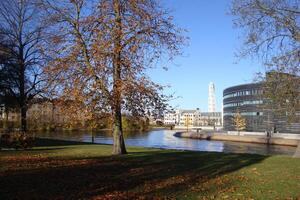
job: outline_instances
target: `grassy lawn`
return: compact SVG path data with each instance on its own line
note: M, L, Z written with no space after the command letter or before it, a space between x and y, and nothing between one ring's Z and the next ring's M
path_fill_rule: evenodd
M0 151L0 199L153 199L246 199L300 199L300 159L283 156L266 156L243 154L234 154L199 152L180 151L139 148L128 148L129 154L122 156L110 156L112 146L106 145L97 145L47 140L40 140L36 148L25 151Z

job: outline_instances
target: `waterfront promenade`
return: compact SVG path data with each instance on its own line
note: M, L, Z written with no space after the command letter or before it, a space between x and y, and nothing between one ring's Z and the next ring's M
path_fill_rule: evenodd
M202 131L198 132L192 131L188 131L190 132L176 132L173 136L184 138L200 139L205 140L209 140L230 141L237 142L256 143L260 144L281 145L294 146L296 147L300 141L300 137L298 140L298 135L292 134L274 134L269 137L264 133L260 133L242 132L238 133L236 132L232 132L210 131Z
M300 158L300 143L299 141L298 146L293 157L296 158Z

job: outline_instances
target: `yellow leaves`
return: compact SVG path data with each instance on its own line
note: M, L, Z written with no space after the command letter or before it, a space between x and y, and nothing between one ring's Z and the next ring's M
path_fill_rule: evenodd
M249 180L248 177L247 177L243 175L239 175L238 177L237 175L237 179L240 181L248 181Z
M233 119L234 125L237 131L241 131L245 129L246 127L246 119L242 117L242 116L239 111L238 109L237 112L234 117Z
M144 172L144 168L134 168L130 169L130 174L140 174Z
M95 160L88 159L72 160L67 160L56 158L57 159L53 159L49 158L54 155L49 153L45 154L40 153L38 154L26 154L15 156L9 156L2 158L1 162L5 163L7 167L6 173L20 170L48 168L55 168L65 166L74 166L91 165L96 162L95 161Z
M117 200L127 199L128 195L127 197L128 194L125 192L124 192L115 191L111 192L107 194L99 196L96 196L91 199L97 200L99 199L112 200L116 199Z
M257 168L252 168L251 170L253 171L251 172L257 175L261 175L257 170Z

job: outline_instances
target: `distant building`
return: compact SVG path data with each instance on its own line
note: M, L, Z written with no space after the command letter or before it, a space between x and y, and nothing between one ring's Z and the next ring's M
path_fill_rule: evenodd
M171 112L166 113L163 118L163 123L166 125L176 125L178 121L177 118L178 116L176 112L175 111L171 111Z
M298 122L289 123L287 118L286 113L278 113L274 114L274 111L267 108L266 101L263 96L263 83L252 83L246 84L233 86L228 88L223 91L223 113L224 129L228 131L232 131L236 129L235 128L233 121L235 115L238 111L246 120L246 131L262 132L269 131L273 132L290 133L300 133L300 123ZM297 115L300 115L298 111Z
M29 129L36 128L33 126L41 126L47 123L52 125L57 124L61 125L67 122L67 118L61 110L60 106L56 106L53 102L51 102L46 99L40 99L36 98L38 99L33 99L32 103L29 107L26 114L27 114L27 124ZM0 121L9 123L12 128L17 128L20 122L21 118L20 112L18 108L16 108L10 109L7 113L5 108L4 104L0 104ZM3 122L2 125L3 127Z
M177 110L165 113L164 116L163 123L167 125L189 126L222 126L223 123L222 114L221 112L216 112L216 105L215 90L215 86L213 82L209 82L208 93L208 112L201 112L198 108L194 110L187 110L183 109L181 110Z
M231 131L235 130L235 127L233 121L235 115L238 111L246 120L246 131L265 131L266 129L264 123L263 110L260 106L263 104L263 100L261 99L262 89L262 85L254 83L252 84L247 84L239 85L228 88L224 90L223 95L223 103L224 129Z
M220 112L201 112L199 116L197 122L197 126L223 126L222 119L222 113Z
M161 117L155 117L151 115L149 115L145 118L148 118L150 126L151 125L162 125L163 123L163 118Z
M198 109L194 109L196 110L176 110L165 114L164 117L163 123L167 125L189 126L222 126L222 116L221 112L202 112Z
M191 126L196 126L197 122L198 122L198 118L200 114L200 110L198 109L194 110L179 110L177 111L179 120L177 124L175 125L188 126L186 125Z
M4 119L5 115L5 108L4 104L0 104L0 119Z
M208 88L208 112L216 112L216 105L215 90L215 86L213 82L210 82Z

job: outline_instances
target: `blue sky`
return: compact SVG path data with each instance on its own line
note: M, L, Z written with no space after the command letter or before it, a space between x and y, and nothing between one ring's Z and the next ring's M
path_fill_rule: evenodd
M166 90L166 93L170 93L175 92L175 95L181 97L171 101L171 105L179 108L192 109L199 108L203 111L207 111L208 103L208 85L210 81L215 83L216 90L217 110L220 111L222 104L222 93L225 88L235 85L253 81L255 73L263 69L261 64L257 61L250 59L245 59L241 60L236 57L235 54L242 44L241 35L241 30L233 28L232 17L228 13L230 4L230 0L163 0L164 5L171 9L177 25L188 30L187 35L190 37L189 46L183 49L184 55L176 58L173 62L168 64L169 70L165 71L160 68L156 68L149 72L150 77L155 81L165 85L171 85L170 89Z

